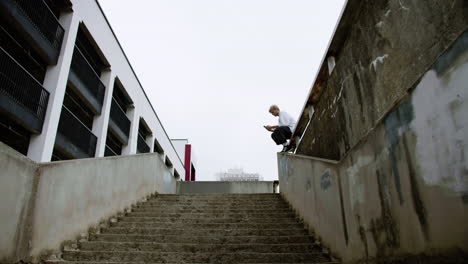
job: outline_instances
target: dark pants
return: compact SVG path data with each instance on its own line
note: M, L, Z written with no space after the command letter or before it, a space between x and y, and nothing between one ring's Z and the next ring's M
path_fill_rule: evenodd
M287 126L282 126L275 129L271 136L277 145L282 145L280 144L286 143L287 139L290 139L292 135L292 133L289 127Z

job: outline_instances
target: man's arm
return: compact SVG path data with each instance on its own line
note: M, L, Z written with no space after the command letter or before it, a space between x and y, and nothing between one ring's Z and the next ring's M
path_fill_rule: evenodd
M278 129L278 126L274 126L266 125L268 126L264 126L264 128L271 132L273 132L277 127Z

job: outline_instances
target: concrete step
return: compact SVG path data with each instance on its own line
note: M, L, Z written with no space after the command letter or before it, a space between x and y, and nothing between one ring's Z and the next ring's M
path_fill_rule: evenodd
M64 260L73 261L97 261L126 262L165 263L169 262L180 263L221 263L225 264L230 263L290 263L302 262L306 261L311 262L329 262L330 258L320 253L241 253L191 253L169 252L163 252L141 251L136 252L110 251L64 251L62 256Z
M218 194L214 193L212 194L160 194L152 197L149 199L156 199L160 198L171 199L282 199L282 196L279 194L267 193L269 194Z
M43 263L50 264L138 264L136 263L141 264L140 262L122 262L102 261L98 261L100 262L94 261L46 261ZM319 262L305 262L287 263L290 264L339 264L339 262L329 261L331 262L325 262L321 261ZM192 262L185 262L183 263L190 264L208 264L210 263L196 262L198 263ZM250 262L250 263L251 264L253 263L258 264L266 264L268 263L258 262ZM243 262L234 262L237 264L249 264L249 263ZM168 262L164 264L180 264L178 263L174 263ZM145 264L155 264L154 262L152 263L149 262L145 262Z
M280 194L276 193L182 193L180 194L156 194L155 197L160 196L174 196L178 197L193 196L221 196L225 197L234 196L281 196Z
M285 212L287 213L279 212L263 214L259 213L251 214L245 215L247 214L221 213L216 214L196 213L163 213L165 214L150 212L132 212L125 216L128 217L170 217L177 218L175 217L184 218L201 218L205 219L214 218L227 218L240 219L238 218L245 219L258 219L273 218L277 218L296 217L292 212Z
M259 209L290 209L289 205L285 203L269 204L233 204L235 205L230 204L220 203L215 205L197 204L191 204L187 203L185 204L181 204L173 203L175 204L160 203L156 204L142 203L137 206L133 208L152 208L164 210L169 209L212 209L216 210L223 209L246 209L250 210Z
M136 234L167 235L201 236L205 235L214 236L224 236L228 235L233 236L270 236L307 235L305 229L301 228L277 229L200 229L196 230L192 229L176 229L154 228L130 228L112 227L107 228L102 228L101 231L102 233L111 234Z
M112 242L92 241L90 242L81 242L79 246L79 250L92 251L147 251L170 252L186 252L199 253L203 252L208 253L212 252L221 253L246 252L273 253L302 253L321 252L319 247L314 247L311 243L293 244L218 244L174 243L144 242Z
M162 204L169 205L183 205L198 206L202 205L211 206L216 206L216 205L220 206L224 205L229 206L245 206L274 205L290 205L284 201L279 199L271 200L213 200L174 200L150 200L143 204L154 205L158 205Z
M249 202L260 201L258 202L267 201L281 201L283 197L279 196L224 196L158 196L147 200L152 201L217 201L230 202L235 201L242 202L244 201Z
M157 224L165 224L169 223L180 224L186 223L193 224L215 224L232 223L230 224L239 223L259 223L258 219L254 219L248 218L247 219L241 218L206 218L191 218L169 217L119 217L117 222L151 222ZM289 223L289 224L301 222L293 217L286 217L282 218L265 218L260 221L265 224L272 223L284 224Z
M156 201L158 202L150 201L152 202L139 203L137 207L165 207L163 208L172 207L188 207L197 208L201 207L220 208L260 208L264 207L269 208L281 207L285 207L289 208L288 204L282 201L272 202L263 202L259 203L255 202L240 202L242 203L236 202L196 202L174 201Z
M219 203L223 202L232 203L246 203L263 202L276 203L281 202L285 203L284 199L280 197L253 198L244 197L244 198L215 197L209 198L211 197L203 198L192 198L188 197L184 198L170 197L156 197L147 199L147 202L159 202L163 201L168 202L190 202Z
M303 225L297 222L295 223L201 223L175 223L163 222L165 223L157 222L118 222L110 224L112 227L131 228L154 228L177 229L193 229L197 230L200 229L303 229Z
M100 234L89 234L89 241L80 242L78 250L64 251L62 255L64 261L59 264L109 264L174 263L331 263L330 258L322 253L321 249L308 234L301 222L280 195L276 194L187 194L183 195L158 195L133 207L131 212L117 218L117 222L112 222L110 227L102 228Z
M243 203L252 203L256 202L260 203L265 202L278 202L282 201L282 198L278 197L264 198L215 198L217 197L209 198L193 198L189 197L185 198L171 197L156 197L158 198L154 198L148 199L148 201L157 202L165 201L169 202L173 201L173 202L177 201L178 202L229 202L234 203L232 202Z
M285 202L283 198L279 196L274 196L276 197L155 197L147 199L147 201L169 201L167 202L176 201L187 201L194 202L192 201L209 202L253 202L257 201L274 202L278 202L280 201Z
M227 209L229 208L223 209L198 209L194 208L188 209L171 209L163 210L156 208L137 208L139 207L131 209L136 212L146 212L162 214L165 213L179 213L183 214L186 213L191 214L195 213L218 214L243 214L247 215L256 214L264 214L285 213L289 213L292 211L288 208L278 209L275 208L271 209Z
M139 262L120 262L102 261L96 262L98 261L46 261L43 263L50 264L137 264ZM304 262L298 263L300 262L294 263L288 263L291 264L339 264L339 262L334 262L332 261L328 262L324 262L320 261L322 262ZM187 264L210 264L201 262L196 263L184 262ZM249 263L236 262L236 264L247 264ZM178 263L173 263L168 262L164 264L180 264ZM266 264L268 263L263 263L257 262L254 264ZM156 263L151 263L145 262L145 264L154 264Z
M101 241L124 242L148 242L171 243L185 243L208 244L291 244L310 243L314 242L313 238L303 234L299 235L275 236L274 237L268 236L234 236L230 235L220 236L194 235L163 235L141 234L118 234L102 233L100 234L90 234L90 241Z

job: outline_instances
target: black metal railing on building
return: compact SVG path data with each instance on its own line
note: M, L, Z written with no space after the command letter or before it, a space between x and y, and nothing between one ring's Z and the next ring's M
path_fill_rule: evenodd
M111 147L110 149L110 147L106 145L104 156L106 157L117 156L119 155L113 151Z
M58 132L68 139L71 143L82 151L90 157L94 157L96 149L97 137L69 110L63 106L58 127Z
M43 0L11 0L16 3L19 8L30 21L43 36L51 44L54 49L59 50L62 44L64 33L64 29L60 24L58 20L48 6Z
M112 98L112 100L110 112L110 117L115 123L122 131L128 138L130 130L131 124L131 122L126 115L126 113L121 108L114 98Z
M2 94L7 96L18 105L22 106L22 108L35 117L40 123L40 128L35 132L40 132L46 113L49 96L49 92L43 88L41 84L30 74L13 58L2 48L0 46L0 91ZM17 117L20 113L12 113ZM9 108L10 111L14 111L14 108Z
M140 135L138 135L137 146L138 153L148 153L150 152L150 148L147 144L144 138Z
M35 78L38 82L43 83L46 71L47 66L42 62L38 62L37 58L33 57L30 51L26 49L21 45L19 41L14 38L7 29L0 25L0 46L23 67Z
M80 50L76 45L75 47L72 60L71 69L80 79L85 85L88 90L95 98L100 104L102 106L105 91L105 87L100 78L88 62Z

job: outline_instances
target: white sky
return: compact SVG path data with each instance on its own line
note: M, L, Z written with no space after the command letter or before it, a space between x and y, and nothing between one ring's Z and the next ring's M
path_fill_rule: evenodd
M275 145L262 125L269 124L276 125L278 120L268 113L270 104L277 104L294 117L298 118L342 8L344 0L146 0L99 0L113 28L166 130L171 138L188 138L194 149L198 161L197 180L215 180L214 174L232 167L240 167L251 173L259 172L266 180L277 179L277 169L276 152L282 148Z

